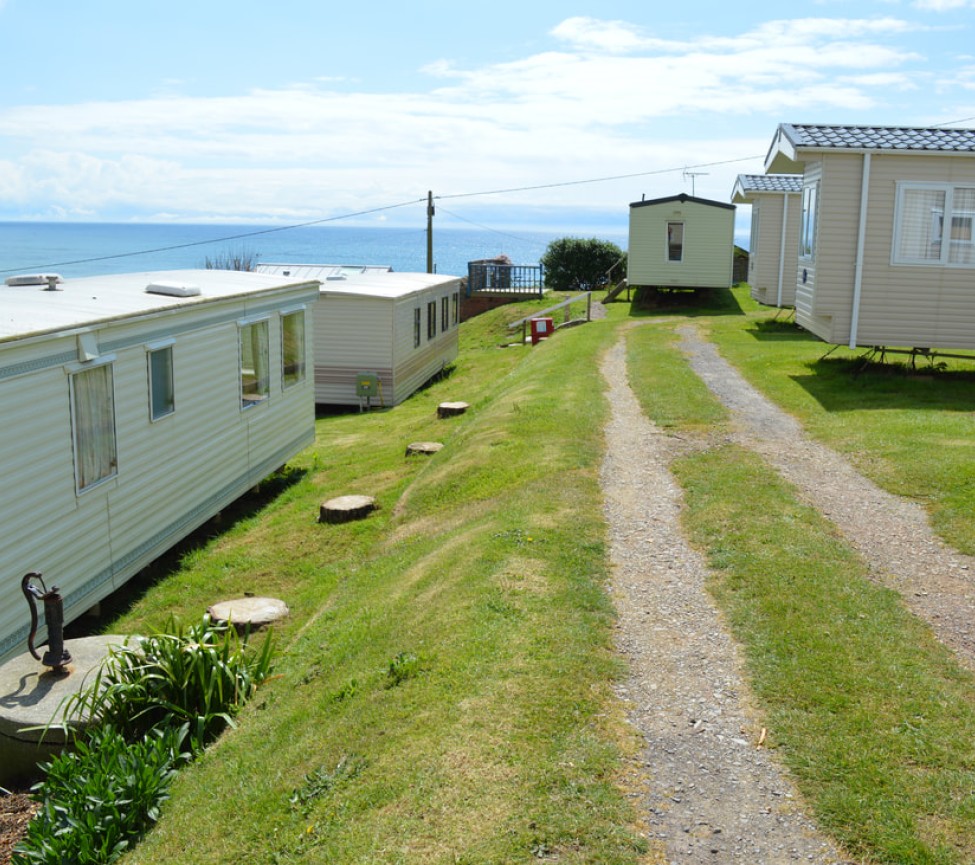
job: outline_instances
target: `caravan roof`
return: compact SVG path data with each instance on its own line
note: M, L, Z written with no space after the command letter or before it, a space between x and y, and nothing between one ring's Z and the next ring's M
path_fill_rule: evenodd
M225 270L180 270L118 274L53 281L54 274L39 274L36 280L12 278L7 282L28 284L0 284L0 342L97 324L118 319L152 315L192 305L204 304L217 299L251 294L318 281L314 279L290 279L285 277Z

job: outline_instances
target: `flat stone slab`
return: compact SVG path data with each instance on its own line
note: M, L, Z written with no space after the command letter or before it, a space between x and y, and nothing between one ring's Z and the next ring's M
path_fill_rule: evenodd
M458 402L444 402L438 405L437 413L439 418L444 418L463 414L469 407L469 403L457 401Z
M320 506L320 514L319 521L329 523L341 523L364 518L376 508L375 498L363 495L347 495L328 500Z
M419 442L414 442L409 444L406 449L406 456L416 455L420 454L425 455L431 455L436 453L443 449L444 445L439 442L430 442L423 441Z
M268 597L246 596L241 598L217 602L209 607L207 611L213 621L231 623L238 631L255 630L269 625L286 617L291 612L283 600Z
M54 672L44 666L27 652L10 660L0 668L0 787L18 780L38 777L37 763L46 761L64 750L68 727L79 728L88 724L88 718L81 716L65 717L65 701L91 685L96 671L108 656L110 647L123 645L127 637L119 635L102 635L64 641L72 660L62 673Z

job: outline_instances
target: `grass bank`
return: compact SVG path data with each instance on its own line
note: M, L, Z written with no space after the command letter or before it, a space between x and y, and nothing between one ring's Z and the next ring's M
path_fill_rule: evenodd
M613 651L598 473L605 411L596 357L614 336L611 321L569 330L535 348L497 348L506 338L503 322L525 314L525 306L495 311L464 325L461 359L452 374L391 411L319 418L317 444L294 462L288 478L261 507L185 555L111 626L111 630L136 632L174 612L193 619L212 601L251 592L282 597L293 613L277 631L278 673L243 712L239 726L178 778L161 822L126 862L525 862L548 858L570 863L640 862L644 847L631 827L635 816L616 784L623 755L633 746L612 698L611 683L621 670ZM336 527L316 523L319 502L351 492L377 496L380 509L366 521ZM404 456L405 446L415 440L441 440L446 447L432 458ZM472 408L460 418L436 420L435 406L446 399L468 401Z

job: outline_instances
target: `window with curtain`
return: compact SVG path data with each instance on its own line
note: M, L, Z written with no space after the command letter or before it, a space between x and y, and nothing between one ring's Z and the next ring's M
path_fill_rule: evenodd
M115 476L117 472L117 453L115 419L113 368L109 362L92 368L79 371L70 376L74 448L77 490L81 492Z
M156 420L173 413L175 409L174 394L173 359L172 346L167 346L147 352L149 380L149 391L150 415L152 420Z
M295 311L281 316L282 338L282 374L283 387L286 389L304 380L306 363L305 356L305 320L304 311Z
M968 267L975 266L975 188L955 186L951 184L919 184L901 183L898 187L894 223L894 264L927 264Z
M263 320L240 326L240 360L241 404L242 408L248 408L267 400L269 395L269 355L268 322Z

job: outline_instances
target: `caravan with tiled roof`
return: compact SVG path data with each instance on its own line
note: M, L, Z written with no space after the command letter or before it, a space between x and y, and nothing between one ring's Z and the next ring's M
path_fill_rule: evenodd
M800 224L800 198L802 190L802 175L738 175L732 194L732 203L751 205L751 230L750 234L748 280L751 297L758 302L767 305L790 308L795 305L795 276Z
M783 124L778 128L766 159L767 173L803 173L801 220L796 269L796 322L828 343L875 347L975 349L975 129L801 125Z

